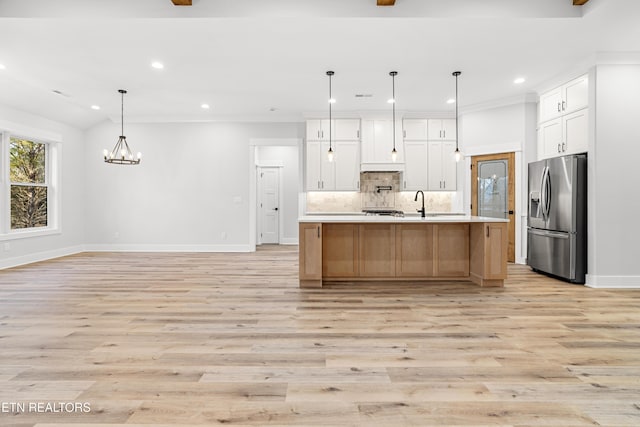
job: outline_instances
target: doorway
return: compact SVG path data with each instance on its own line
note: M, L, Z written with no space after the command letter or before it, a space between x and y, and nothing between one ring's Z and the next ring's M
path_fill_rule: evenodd
M509 219L508 228L508 262L515 262L515 152L476 156L471 157L471 215Z
M280 244L280 196L281 192L280 185L280 167L258 167L257 174L258 186L258 201L257 205L258 227L258 244Z

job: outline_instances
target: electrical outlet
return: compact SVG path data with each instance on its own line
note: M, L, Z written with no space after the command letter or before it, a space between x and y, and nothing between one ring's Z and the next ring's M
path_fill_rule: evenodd
M5 242L3 245L3 250L5 251L9 251L11 247L10 242Z

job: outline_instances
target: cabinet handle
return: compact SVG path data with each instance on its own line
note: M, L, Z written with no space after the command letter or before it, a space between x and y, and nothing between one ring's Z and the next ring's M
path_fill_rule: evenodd
M444 180L443 183L443 188L446 189L446 180Z
M360 137L360 130L357 130L357 139L361 138Z
M321 187L323 190L324 186L324 181L321 181Z
M446 130L444 130L442 131L443 137L444 138L446 138Z
M566 150L566 143L563 142L562 145L562 151L565 152Z
M317 186L318 189L320 189L320 181L318 181Z
M324 132L322 129L321 134L321 138L324 138Z
M320 132L318 129L317 134L318 139L320 139Z
M407 186L406 184L406 181L404 181L404 186L405 190Z
M558 144L558 149L557 150L559 154L561 151L561 144Z
M403 138L406 138L406 130L403 130Z
M562 101L562 110L565 111L566 109L566 101Z
M486 228L486 236L489 237L490 233L490 229L488 225Z
M317 237L320 238L320 228L321 227L317 226Z
M557 112L561 112L561 104L562 103L558 102L557 107Z

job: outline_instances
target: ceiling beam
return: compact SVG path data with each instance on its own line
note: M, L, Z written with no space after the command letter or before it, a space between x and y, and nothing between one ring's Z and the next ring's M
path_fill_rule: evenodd
M172 0L173 4L177 6L191 6L192 4L192 0Z
M589 1L587 0L573 0L573 5L579 6L583 5Z
M392 6L395 4L395 0L377 0L377 6Z

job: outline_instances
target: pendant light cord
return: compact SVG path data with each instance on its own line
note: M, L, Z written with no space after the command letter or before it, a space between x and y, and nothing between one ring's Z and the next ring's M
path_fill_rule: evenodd
M121 136L124 136L124 94L128 91L121 89L119 91L121 94Z
M329 72L327 72L327 73L329 77L329 134L330 150L332 150L332 75L335 74L331 71Z
M459 137L458 132L458 108L459 110L458 103L458 77L461 73L460 71L456 71L452 73L455 78L455 109L456 131L456 152L458 152L459 151L458 146L458 141Z
M392 121L393 143L393 150L395 153L396 149L396 131L395 108L395 77L397 74L396 70L389 73L392 77L392 101L393 99L392 106Z

